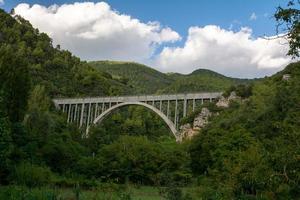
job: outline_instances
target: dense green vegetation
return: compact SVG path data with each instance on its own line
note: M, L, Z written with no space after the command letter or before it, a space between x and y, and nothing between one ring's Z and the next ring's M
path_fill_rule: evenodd
M121 136L127 136L125 135L134 136L138 136L142 134L153 140L156 140L162 136L171 137L172 139L173 135L163 120L159 116L145 108L141 106L127 106L119 109L115 112L102 121L101 126L96 126L91 128L91 137L95 137L94 142L100 142L100 138L104 144L108 144L112 141L116 140ZM94 148L98 148L98 143Z
M33 29L29 23L20 18L14 18L0 10L0 186L0 198L5 199L145 199L151 195L151 199L189 200L194 199L297 199L300 195L300 145L300 63L291 64L283 71L272 76L246 86L228 86L245 81L227 78L209 71L201 70L185 76L177 74L148 75L157 73L149 68L143 72L152 81L157 80L159 84L165 84L163 92L180 92L187 87L192 90L221 90L228 88L228 93L233 90L243 97L243 101L233 101L228 109L212 110L219 113L211 118L209 125L190 141L177 144L167 128L157 116L143 108L134 106L122 109L108 118L99 126L93 127L88 138L82 138L82 132L73 124L65 124L66 116L55 110L50 99L54 96L109 95L148 91L161 92L147 84L139 87L134 76L128 78L106 72L95 66L96 70L87 63L81 61L69 52L52 47L51 40L48 36ZM281 79L285 73L291 75L288 80ZM213 85L204 86L201 80L208 81ZM104 61L105 66L116 65ZM121 67L117 65L116 72ZM186 120L192 120L190 115ZM194 80L189 84L188 79Z
M45 33L39 33L38 29L33 29L30 23L19 17L13 18L0 9L0 43L3 56L5 50L7 54L10 53L16 54L24 60L28 67L28 72L30 76L30 81L32 85L43 84L51 96L84 96L89 95L93 96L98 95L117 95L114 93L122 92L126 93L126 86L120 82L111 79L110 75L106 73L102 73L98 72L87 64L67 51L61 50L59 46L53 49L51 40ZM13 58L10 60L6 60L5 63L14 66L21 61Z
M242 103L234 102L229 109L225 110L218 116L193 140L189 150L191 157L192 169L194 173L199 175L200 183L211 187L211 191L218 191L217 194L222 196L227 199L235 197L243 198L248 197L253 197L265 199L294 199L300 195L299 190L300 176L299 172L300 166L299 158L300 152L300 125L299 121L300 117L300 63L296 63L290 65L283 71L254 85L252 91L253 95L247 100ZM290 74L291 78L287 80L282 79L283 74Z
M176 192L169 192L159 188L146 186L140 186L130 185L126 186L113 184L100 184L102 185L92 190L83 190L79 188L69 189L64 189L44 187L31 189L25 187L15 186L4 187L0 188L0 199L37 199L41 200L56 199L75 199L88 200L92 199L103 200L160 200L167 198L168 199L185 199L183 200L197 199L198 188L192 187L187 188L183 188L183 192L177 192L174 190L172 190Z
M274 16L277 22L277 26L276 28L278 36L286 39L289 44L289 48L288 55L289 55L295 58L300 56L300 51L299 53L300 45L300 39L299 35L300 31L299 27L300 25L300 12L299 8L300 2L299 0L289 0L286 6L286 7L279 6Z
M130 94L153 94L162 88L166 87L174 81L167 75L157 71L151 68L141 64L130 62L126 62L104 61L98 61L96 62L90 62L89 64L99 71L102 72L106 72L112 75L113 79L120 81L127 85L131 90Z
M252 80L242 79L230 78L209 70L203 69L199 69L187 75L175 74L169 74L170 77L174 80L175 80L172 84L165 88L160 92L165 93L175 93L180 92L178 93L193 92L212 92L221 91L221 92L233 85L242 84L247 84L252 82Z
M99 71L102 72L106 72L112 74L112 78L116 80L120 81L127 85L130 89L130 94L135 94L174 93L199 92L209 92L224 91L229 87L233 85L240 84L247 84L253 81L251 80L230 78L209 70L201 69L195 71L190 74L186 75L181 74L177 73L171 73L165 74L143 65L135 63L129 62L100 61L99 61L94 62L90 62L89 64Z
M51 100L52 96L115 95L125 93L127 87L122 80L112 79L111 75L106 73L97 71L68 52L52 47L51 40L46 34L40 33L36 30L26 21L18 16L14 18L0 10L0 31L1 35L0 50L0 106L0 185L18 185L25 186L30 189L43 186L54 187L74 187L90 189L96 187L101 186L102 182L111 182L121 184L130 183L161 186L166 185L172 180L182 186L187 184L191 177L191 172L188 166L188 156L183 146L177 145L174 139L158 117L142 108L138 107L129 108L130 112L126 110L112 116L113 121L104 122L105 126L91 131L91 137L82 139L82 133L72 124L65 124L66 116L56 111ZM7 191L8 197L14 200L15 189ZM31 199L30 194L24 198ZM16 198L23 198L22 195ZM118 127L118 123L123 125Z

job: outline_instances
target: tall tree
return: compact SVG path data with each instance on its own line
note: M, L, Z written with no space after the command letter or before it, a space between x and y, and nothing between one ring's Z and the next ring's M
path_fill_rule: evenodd
M8 175L9 156L11 152L12 148L10 130L10 125L8 120L6 116L5 118L3 103L3 98L2 100L1 95L2 91L0 89L0 185L4 183L6 183Z
M277 32L280 36L281 37L285 37L288 41L289 45L289 49L288 54L289 55L295 58L300 56L300 51L299 53L300 45L300 9L299 11L300 0L290 0L287 5L288 6L284 7L279 6L274 16L277 22Z
M30 87L29 75L28 70L28 64L26 60L22 49L16 50L17 49L10 45L4 45L0 47L0 91L2 91L1 95L3 99L3 106L5 109L4 113L6 114L11 122L19 122L23 120L27 105L27 100Z

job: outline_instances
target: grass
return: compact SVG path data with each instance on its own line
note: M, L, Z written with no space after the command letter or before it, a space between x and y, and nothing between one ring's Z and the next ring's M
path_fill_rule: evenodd
M124 185L115 185L111 186L100 187L88 190L82 190L70 188L55 188L47 187L33 188L31 189L27 187L23 186L14 186L0 186L0 200L162 200L166 199L160 195L160 188L148 186L135 186L131 185L126 188ZM196 195L197 189L192 187L187 188L182 188L183 192L189 194L197 200Z
M123 188L96 188L89 190L81 190L69 188L53 188L47 187L35 188L31 189L23 186L2 186L0 189L0 199L11 200L58 200L78 200L76 199L85 200L125 200L129 199L134 200L160 200L164 199L159 195L159 188L145 186L137 187L131 186L127 189ZM127 198L130 196L132 198Z

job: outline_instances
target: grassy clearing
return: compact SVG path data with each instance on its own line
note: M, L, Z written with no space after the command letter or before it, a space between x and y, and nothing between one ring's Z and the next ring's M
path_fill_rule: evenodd
M33 188L31 189L27 187L21 186L0 186L0 200L51 200L163 200L165 199L160 192L161 188L146 186L141 186L137 187L132 185L127 187L118 185L120 186L105 187L101 187L88 190L84 190L73 188L53 188L47 187ZM197 189L192 187L193 188L182 188L183 193L186 194L188 193L192 199L200 199L196 197Z
M124 188L120 189L112 188L97 188L90 190L83 190L68 188L48 188L50 187L35 188L31 189L26 187L20 186L4 186L0 188L0 199L11 200L20 200L18 199L27 200L57 200L78 200L76 199L85 200L118 200L122 199L127 200L127 199L138 200L160 200L164 198L159 194L159 189L154 187L149 187L145 186L139 187L135 187L131 186L126 189Z

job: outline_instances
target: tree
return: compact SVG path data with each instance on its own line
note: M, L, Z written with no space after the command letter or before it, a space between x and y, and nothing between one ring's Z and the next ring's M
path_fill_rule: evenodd
M3 45L0 49L0 88L3 92L2 93L3 103L6 110L5 112L8 116L9 120L12 122L18 122L22 121L27 107L27 100L30 87L28 68L28 64L23 53L21 48L21 50L17 50L10 45Z
M0 185L5 182L9 174L8 173L9 156L11 152L12 146L11 141L10 124L7 118L8 117L2 117L4 116L2 100L1 95L0 96Z
M289 45L289 49L288 54L289 55L295 58L300 56L299 47L300 49L300 12L299 8L300 2L299 0L290 0L287 5L287 6L283 8L283 7L279 6L274 16L277 22L277 33L280 34L280 37L285 37L288 41ZM284 33L282 34L279 33Z

